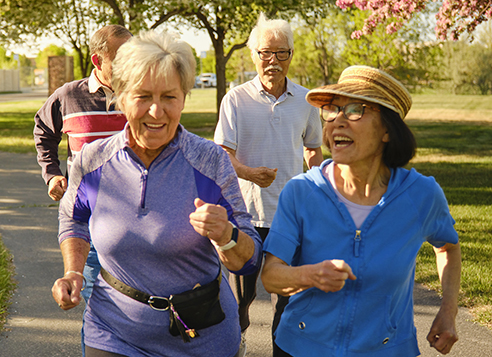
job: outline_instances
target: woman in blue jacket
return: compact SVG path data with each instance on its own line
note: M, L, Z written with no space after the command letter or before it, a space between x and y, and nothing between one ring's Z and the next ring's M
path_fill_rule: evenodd
M433 178L403 168L415 154L416 146L413 134L403 121L411 106L411 96L403 85L385 72L367 66L352 66L343 72L337 84L317 88L307 94L307 101L320 109L321 117L325 123L323 131L324 143L331 151L332 159L289 181L282 192L270 232L264 244L266 259L262 274L262 281L267 291L290 297L275 334L274 356L415 356L420 355L413 318L413 293L416 256L422 244L427 241L434 246L443 292L442 304L427 337L429 344L445 355L457 340L455 325L461 266L461 258L457 235L443 191Z

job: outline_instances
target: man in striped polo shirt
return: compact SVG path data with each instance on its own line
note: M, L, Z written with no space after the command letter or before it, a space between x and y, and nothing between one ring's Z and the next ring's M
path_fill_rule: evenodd
M84 144L102 138L108 137L122 130L127 121L123 113L114 109L113 92L111 85L112 69L112 63L119 47L133 35L124 27L119 25L109 25L100 29L92 36L89 44L92 64L94 68L89 77L68 83L57 89L48 99L35 116L34 138L37 152L37 160L42 169L42 176L48 186L48 194L53 200L58 201L62 198L67 188L67 179L71 163ZM86 282L86 287L81 294L83 298L87 302L92 292L92 286L100 270L100 266L96 251L92 245L84 269L84 275ZM68 142L67 175L62 174L58 153L58 147L62 137L62 132L68 135ZM82 329L82 356L85 350L84 338Z
M60 168L60 162L58 156L58 146L62 138L62 133L66 133L68 137L68 154L67 163L68 168L74 157L80 150L83 144L102 138L110 136L122 130L126 122L125 116L112 105L113 93L111 86L111 64L119 47L131 37L131 33L124 27L119 25L108 25L97 31L90 40L91 61L95 67L89 77L68 83L57 89L48 99L35 116L34 138L37 152L37 160L42 169L42 176L48 186L48 194L53 200L57 201L61 199L67 187L67 180Z
M322 130L318 110L307 103L305 99L308 89L294 83L286 77L294 50L293 35L290 25L285 20L267 20L262 14L250 35L248 44L258 75L252 80L230 90L222 100L218 123L213 140L228 152L239 179L240 186L248 211L253 217L252 222L262 239L266 238L275 213L280 192L288 180L294 176L303 172L303 158L308 167L319 166L323 160L321 148L322 140ZM230 276L231 286L235 292L238 300L240 321L243 336L241 348L245 355L245 332L250 323L249 318L249 307L256 295L257 273L247 276ZM274 304L276 296L272 296Z

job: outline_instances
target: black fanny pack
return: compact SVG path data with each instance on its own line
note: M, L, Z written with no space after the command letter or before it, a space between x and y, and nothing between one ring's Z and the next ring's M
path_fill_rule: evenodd
M170 324L169 330L172 336L176 336L180 335L184 342L190 342L190 338L194 338L199 336L197 330L209 327L219 323L225 319L225 315L221 307L219 295L222 276L220 269L216 279L209 283L184 292L166 297L153 296L133 288L118 280L101 267L101 275L106 282L118 291L129 297L140 302L150 305L154 310L163 311L169 310Z

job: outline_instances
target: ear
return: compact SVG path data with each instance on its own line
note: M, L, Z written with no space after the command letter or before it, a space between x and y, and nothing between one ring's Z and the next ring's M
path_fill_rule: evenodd
M388 143L390 141L390 137L388 131L386 131L382 139L382 140L384 143Z
M94 66L99 70L101 70L101 66L98 55L97 54L93 54L91 57L91 61Z

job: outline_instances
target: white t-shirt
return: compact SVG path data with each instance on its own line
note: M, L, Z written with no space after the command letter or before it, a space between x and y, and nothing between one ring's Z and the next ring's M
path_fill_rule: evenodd
M370 213L375 206L373 205L360 205L352 202L344 197L337 189L334 174L334 162L331 163L325 167L323 171L323 175L330 181L340 202L344 204L349 212L357 228L360 228L364 221Z
M305 99L308 89L294 83L287 78L287 91L277 99L266 92L257 76L252 80L230 90L222 100L218 122L214 138L215 143L225 146L236 151L236 157L241 163L250 167L261 167L278 168L276 180L267 188L262 188L250 181L239 179L240 186L248 211L253 217L252 222L257 227L270 227L277 205L279 195L286 182L294 176L303 172L303 147L312 148L320 147L322 143L322 129L318 109L307 103Z

